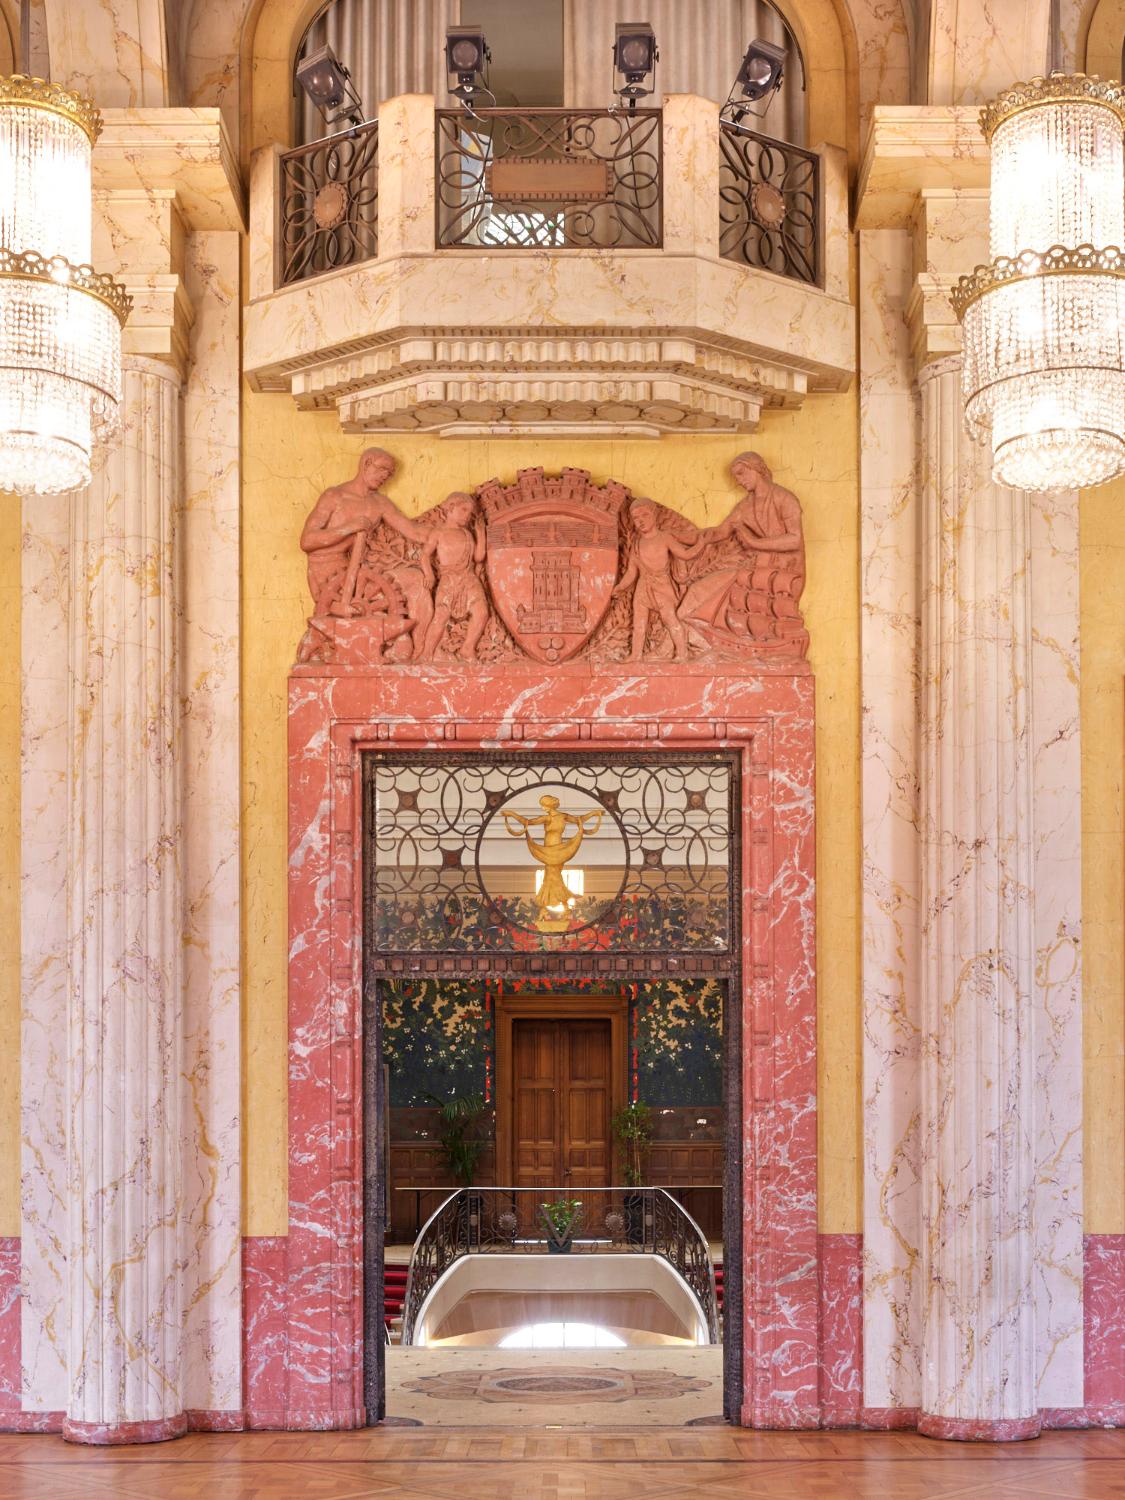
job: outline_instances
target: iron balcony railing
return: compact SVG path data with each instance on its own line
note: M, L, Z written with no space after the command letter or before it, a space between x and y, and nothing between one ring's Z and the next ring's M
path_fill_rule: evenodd
M662 242L662 111L653 109L631 111L547 108L534 110L483 109L479 111L439 110L436 116L436 243L439 248L603 249L658 248Z
M720 255L729 260L819 286L821 278L819 155L794 145L721 124L720 128L719 215Z
M432 1214L415 1243L409 1266L403 1311L402 1344L413 1344L419 1314L431 1290L450 1266L467 1255L548 1254L552 1249L543 1207L561 1199L579 1204L571 1229L570 1250L576 1254L644 1254L660 1256L675 1269L694 1294L701 1309L711 1344L720 1342L720 1319L710 1246L692 1216L665 1189L652 1187L566 1188L471 1188L456 1189Z
M287 152L281 158L280 209L281 256L279 274L282 285L374 258L378 252L378 121L374 121Z
M439 249L660 249L663 243L662 111L658 110L437 110L436 114L435 247ZM804 148L722 124L719 130L719 250L725 259L814 285L821 284L820 157ZM283 285L376 258L379 246L378 121L372 121L281 155L279 283Z

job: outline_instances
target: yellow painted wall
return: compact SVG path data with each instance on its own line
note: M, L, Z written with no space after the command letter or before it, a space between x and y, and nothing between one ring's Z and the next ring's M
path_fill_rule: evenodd
M283 1234L286 1226L285 1092L286 1044L286 678L307 610L304 557L297 545L301 526L320 489L350 474L367 439L340 434L334 413L297 415L287 396L246 394L244 405L243 763L246 1224L248 1234ZM817 681L818 964L820 980L821 1226L827 1233L859 1229L859 1139L858 739L858 552L855 395L812 397L798 413L772 414L753 444L803 501L809 579L804 599ZM719 520L739 496L726 471L732 457L750 445L745 438L696 436L648 442L459 441L407 436L380 440L401 466L386 490L408 514L424 509L455 488L472 487L494 475L511 480L522 466L578 466L680 509L700 525Z
M1080 540L1083 961L1085 1083L1085 1226L1089 1233L1125 1233L1125 829L1123 802L1123 768L1125 753L1125 481L1087 492L1081 497Z

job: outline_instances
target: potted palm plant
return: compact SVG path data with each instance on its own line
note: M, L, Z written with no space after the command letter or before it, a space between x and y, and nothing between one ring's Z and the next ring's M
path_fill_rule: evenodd
M487 1109L482 1093L472 1093L443 1101L433 1094L427 1095L439 1109L438 1136L452 1176L460 1186L472 1187L480 1157L487 1143L478 1133L479 1124Z
M625 1158L623 1176L626 1187L640 1190L644 1185L644 1164L653 1132L651 1107L636 1099L615 1113L610 1122L614 1136L621 1144ZM624 1213L626 1235L631 1243L640 1243L644 1236L644 1193L637 1191L625 1194Z
M547 1244L550 1253L570 1253L575 1230L581 1217L582 1205L581 1200L562 1198L540 1205L542 1218L547 1231Z
M479 1161L487 1143L479 1133L480 1122L488 1110L483 1095L478 1092L463 1096L456 1096L444 1101L432 1094L428 1096L438 1107L438 1136L454 1181L461 1187L471 1190ZM482 1194L467 1192L457 1213L464 1213L462 1232L471 1246L479 1246L482 1215Z

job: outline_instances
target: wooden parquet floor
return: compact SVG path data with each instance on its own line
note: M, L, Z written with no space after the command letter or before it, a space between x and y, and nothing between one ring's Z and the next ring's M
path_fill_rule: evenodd
M1005 1445L940 1444L911 1434L747 1432L722 1428L544 1432L445 1428L438 1432L385 1428L348 1433L261 1433L190 1436L168 1445L112 1450L75 1447L46 1436L0 1436L0 1500L291 1500L589 1500L985 1500L1125 1500L1125 1430L1046 1434L1035 1442Z

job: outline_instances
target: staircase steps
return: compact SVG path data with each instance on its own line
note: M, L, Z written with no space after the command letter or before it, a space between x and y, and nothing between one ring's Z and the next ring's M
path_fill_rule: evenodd
M386 1263L384 1269L384 1301L385 1319L389 1327L401 1321L406 1291L408 1269L405 1264L394 1264Z

